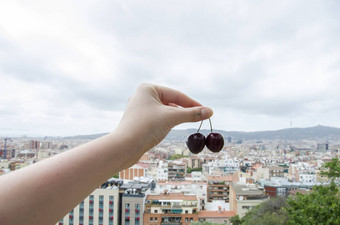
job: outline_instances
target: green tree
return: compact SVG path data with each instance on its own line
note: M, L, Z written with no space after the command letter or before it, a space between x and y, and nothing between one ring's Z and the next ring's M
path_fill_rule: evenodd
M230 222L234 225L241 225L242 223L242 221L240 217L238 216L240 215L235 215L235 216L230 218Z
M340 167L338 158L334 158L331 162L325 163L322 169L323 171L320 173L331 179L330 185L322 185L313 187L311 193L304 195L299 193L294 197L296 198L292 198L288 201L289 207L285 208L289 215L288 224L291 225L315 225L319 224L326 225L336 225L340 224L340 204L339 187L335 184L335 179L339 178L340 174L339 169Z
M232 216L231 222L232 220L233 225L255 225L253 224L260 225L285 225L288 218L287 212L283 209L286 207L286 198L282 197L277 197L269 200L249 210L241 220L238 215L233 217Z
M196 168L192 168L192 171L197 171L202 172L202 168L200 167Z
M330 162L326 162L322 167L321 175L326 176L332 180L333 182L335 179L340 177L340 165L339 158L333 158Z
M188 157L180 154L174 154L170 156L169 159L170 160L174 160L182 158L186 158Z

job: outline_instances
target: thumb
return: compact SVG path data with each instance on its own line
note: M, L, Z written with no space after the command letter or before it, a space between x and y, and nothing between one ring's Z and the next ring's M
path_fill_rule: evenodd
M182 108L178 108L178 109L176 113L176 124L178 124L188 122L196 122L204 120L210 118L213 114L213 110L207 107L199 106L200 107Z

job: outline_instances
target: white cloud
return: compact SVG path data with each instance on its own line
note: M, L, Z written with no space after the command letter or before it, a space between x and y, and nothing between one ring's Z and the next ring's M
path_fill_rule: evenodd
M104 1L63 1L8 1L0 4L0 81L4 86L0 100L1 126L12 128L29 127L32 133L62 135L111 131L119 120L127 100L140 82L153 82L179 89L215 110L214 119L217 129L234 130L253 130L276 129L288 127L291 119L296 126L312 126L320 123L340 127L338 98L340 45L338 41L340 20L337 10L340 4L336 1L226 1L221 2L193 1ZM182 127L195 126L187 123Z

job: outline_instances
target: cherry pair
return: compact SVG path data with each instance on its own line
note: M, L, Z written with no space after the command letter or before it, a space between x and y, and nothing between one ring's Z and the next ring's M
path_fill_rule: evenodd
M202 125L203 121L201 121L201 123L196 133L193 134L189 136L187 141L186 143L189 149L192 153L197 154L201 152L204 148L206 146L211 151L216 153L221 151L223 149L224 145L224 140L223 136L219 133L216 133L212 132L212 126L210 118L209 118L211 133L205 139L205 137L202 133L198 133Z

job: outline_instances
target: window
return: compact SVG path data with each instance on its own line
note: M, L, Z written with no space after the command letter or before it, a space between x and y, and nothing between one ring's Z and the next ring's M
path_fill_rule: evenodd
M114 217L113 218L114 204L113 206L114 200L114 196L109 196L109 216L108 214L109 218L109 225L113 225L113 221Z
M150 217L150 222L154 221L153 220L153 217Z

